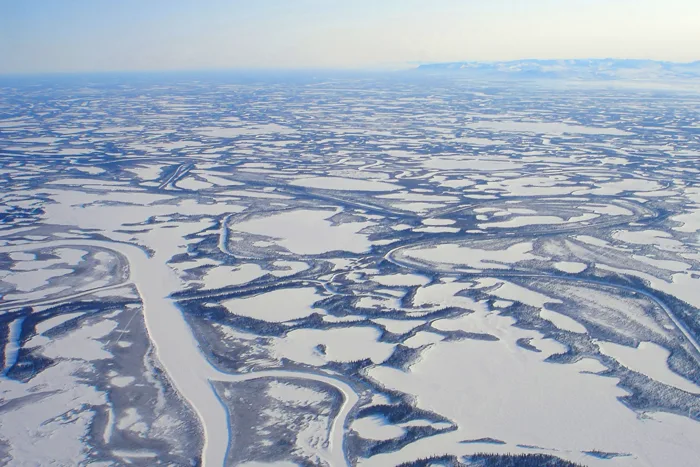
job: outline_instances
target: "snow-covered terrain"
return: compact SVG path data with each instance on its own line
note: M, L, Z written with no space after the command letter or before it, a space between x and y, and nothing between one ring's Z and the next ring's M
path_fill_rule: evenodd
M696 467L700 458L700 96L685 86L681 92L659 87L576 85L468 80L458 73L565 76L571 70L588 79L622 79L614 63L604 61L442 66L441 76L414 73L378 78L300 76L293 80L236 76L71 78L50 84L25 78L0 80L0 465L344 466L507 465L516 457L564 466ZM628 73L655 70L661 80L696 68L636 62L620 64Z

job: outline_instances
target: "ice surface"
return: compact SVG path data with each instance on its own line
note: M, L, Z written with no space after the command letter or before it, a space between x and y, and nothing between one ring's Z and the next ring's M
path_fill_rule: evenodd
M262 124L260 125L256 125L229 127L206 127L196 128L195 131L202 136L214 138L234 138L247 135L257 135L273 133L278 133L283 134L292 133L293 129L274 124Z
M390 183L375 181L336 177L315 177L311 178L305 178L294 180L291 185L309 188L329 190L379 192L392 191L400 189L402 187Z
M307 263L298 261L286 261L282 260L273 262L273 266L280 268L270 272L273 276L278 277L284 277L296 274L303 271L308 270L309 266Z
M247 283L264 275L268 272L262 269L259 265L253 263L249 264L243 264L237 267L225 266L216 266L207 270L206 275L202 278L206 287L214 289Z
M531 252L533 248L532 243L522 242L510 246L503 250L483 250L455 244L441 244L432 248L408 250L404 253L410 257L435 263L444 263L456 265L463 265L467 267L479 269L508 269L510 264L536 258Z
M212 187L213 185L211 183L204 181L191 177L186 177L186 178L179 180L176 184L177 187L187 190L191 190L195 191L200 190L204 190Z
M694 436L700 435L700 429L687 419L669 414L651 414L648 420L640 421L634 413L619 403L615 396L623 396L626 392L616 387L617 380L581 372L576 365L542 364L548 353L539 354L516 348L510 340L498 342L468 340L434 345L412 369L410 373L386 367L378 367L368 371L371 377L389 388L413 394L420 408L448 416L460 426L459 432L436 436L412 444L394 453L381 454L364 461L360 465L395 465L413 458L448 452L468 452L457 446L460 440L490 437L514 444L543 446L559 450L595 449L606 452L630 452L647 459L653 465L664 462L670 448L678 465L691 466L697 457L698 447L686 444L681 448L661 433L673 433L678 436L690 428ZM564 426L577 426L576 430L556 429ZM465 374L479 377L464 378Z
M420 222L425 225L432 226L440 226L451 225L455 223L456 221L452 219L445 219L427 218L429 219L424 219Z
M292 289L281 289L250 297L230 299L222 303L231 313L270 322L282 322L306 317L314 313L324 314L323 310L311 308L314 304L322 298L314 288L296 288Z
M427 277L415 274L395 274L393 275L384 275L372 276L373 281L386 286L414 286L425 285L431 281Z
M669 369L667 363L670 353L667 349L651 342L642 342L635 348L609 342L600 341L597 345L603 353L614 358L621 364L660 382L694 394L700 394L700 387L675 373Z
M371 244L365 235L358 233L364 228L370 226L372 222L356 222L334 225L328 219L334 215L336 211L314 210L295 210L266 217L256 218L235 224L231 227L233 231L244 232L269 237L276 240L276 243L294 253L301 254L320 254L337 250L359 253L369 250Z
M573 319L563 314L542 307L539 313L540 317L553 323L557 328L576 333L586 333L586 328L584 326Z
M542 133L551 135L576 134L599 135L608 135L619 136L630 135L631 133L613 128L588 127L588 126L566 124L558 122L518 121L497 120L481 120L481 121L470 123L468 127L479 129L487 129L502 132L517 132Z
M371 416L355 420L350 428L358 433L362 437L366 439L377 440L381 441L394 439L402 436L405 432L404 428L394 425L389 424L381 417L375 416Z
M564 261L554 263L554 267L559 270L567 273L576 274L584 271L589 267L585 263Z
M344 362L350 362L367 358L376 363L381 363L387 359L393 351L394 345L378 341L379 331L371 327L334 328L326 331L308 329L292 330L285 337L276 341L273 345L275 355L313 366L323 366L327 361ZM319 352L319 346L323 346L324 352Z
M432 169L453 170L480 171L488 171L511 170L522 168L525 165L503 158L497 157L485 159L476 157L468 158L462 158L458 157L450 158L438 158L427 159L424 163L425 166Z
M54 328L72 319L82 315L84 313L78 312L73 313L67 313L58 315L48 319L41 322L36 325L35 330L37 334L41 334Z
M588 221L597 218L596 214L585 213L579 216L572 217L566 220L557 216L521 216L515 217L506 221L482 223L477 225L481 228L513 228L537 225L555 225L568 223Z

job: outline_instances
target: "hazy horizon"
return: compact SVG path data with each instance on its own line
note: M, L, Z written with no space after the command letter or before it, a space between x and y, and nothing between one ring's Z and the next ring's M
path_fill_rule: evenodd
M139 2L132 0L118 2L71 0L60 2L34 0L18 3L3 1L3 14L0 18L0 74L25 74L67 72L237 70L302 70L306 69L385 70L409 68L420 63L467 61L502 61L522 59L587 59L591 58L648 59L688 63L700 59L700 37L696 32L695 18L700 17L700 4L689 0L669 0L662 5L651 0L572 0L565 3L552 0L534 0L525 5L502 0L491 2L437 0L429 5L417 0L387 0L380 3L363 0L351 2L308 0L289 2L276 0L254 3L217 0L202 4L189 0Z

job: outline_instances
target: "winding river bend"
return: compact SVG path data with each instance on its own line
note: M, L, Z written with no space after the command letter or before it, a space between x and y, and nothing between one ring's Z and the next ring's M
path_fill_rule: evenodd
M349 465L344 448L344 431L348 416L360 398L349 385L331 376L297 371L271 370L239 374L228 374L215 369L203 354L181 311L170 296L180 289L179 280L167 265L149 256L141 249L130 244L92 240L60 240L0 248L0 252L14 252L63 247L96 247L113 251L121 254L129 260L129 280L135 285L142 300L144 319L148 334L160 363L177 391L191 406L198 416L203 430L204 444L202 455L202 465L206 467L219 467L225 464L230 438L230 429L227 411L212 387L212 382L239 382L264 378L308 380L322 383L335 388L343 396L343 402L331 425L327 447L317 454L333 466Z

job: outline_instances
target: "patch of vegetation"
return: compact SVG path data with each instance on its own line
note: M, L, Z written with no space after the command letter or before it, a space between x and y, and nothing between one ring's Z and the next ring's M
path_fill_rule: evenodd
M466 464L457 464L477 467L586 467L581 464L573 463L553 456L541 454L510 454L502 455L494 454L480 453L474 455L465 457Z

